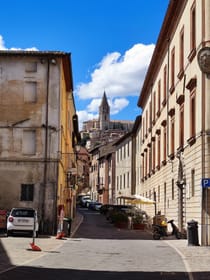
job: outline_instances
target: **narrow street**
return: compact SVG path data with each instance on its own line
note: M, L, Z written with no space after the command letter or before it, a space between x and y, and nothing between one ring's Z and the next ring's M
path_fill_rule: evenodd
M0 280L9 280L13 279L18 280L28 280L47 279L51 280L63 279L84 280L89 279L96 280L115 280L119 279L124 280L135 280L140 279L147 280L157 280L161 279L170 280L189 279L183 262L179 254L162 240L158 241L152 240L151 233L144 231L118 229L108 222L104 216L99 213L82 208L80 211L84 216L83 222L73 237L64 240L60 240L55 250L47 251L41 255L37 252L32 259L24 263L12 267L0 275ZM25 238L15 237L10 237L11 242L22 242Z

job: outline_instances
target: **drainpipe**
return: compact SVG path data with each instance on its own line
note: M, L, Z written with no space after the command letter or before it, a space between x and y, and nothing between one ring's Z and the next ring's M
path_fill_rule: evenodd
M50 70L50 62L48 58L47 63L47 80L46 99L46 105L45 124L45 142L44 161L44 165L43 184L43 188L42 195L43 193L42 200L41 219L41 229L44 234L44 228L45 210L45 200L46 194L47 176L47 168L48 150L48 121L49 103L49 94Z
M168 114L169 110L169 72L170 56L170 40L168 37L167 44L168 42L167 53L167 81L166 88L167 94L166 98L167 98L166 102L167 110L167 155L169 158L169 118Z

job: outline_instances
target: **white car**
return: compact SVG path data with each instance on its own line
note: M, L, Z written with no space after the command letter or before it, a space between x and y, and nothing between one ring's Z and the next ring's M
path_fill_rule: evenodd
M38 221L37 212L35 209L31 208L13 208L9 214L8 218L7 219L7 236L13 235L15 233L31 233L29 234L33 236L33 232L35 231L37 237L39 228Z

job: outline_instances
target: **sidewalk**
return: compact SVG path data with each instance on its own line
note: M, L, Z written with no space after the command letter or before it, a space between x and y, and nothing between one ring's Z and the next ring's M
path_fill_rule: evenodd
M59 247L63 245L69 238L64 237L63 239L56 239L56 236L47 236L43 235L35 239L35 244L42 250L37 252L32 250L30 243L32 243L33 239L32 237L18 238L18 243L16 238L12 237L7 237L4 233L0 233L0 275L4 271L12 269L15 266L21 265L25 265L35 259L39 258L48 253L55 253L59 251ZM78 228L84 217L79 213L77 213L76 216L72 222L71 229L71 238Z
M76 210L76 215L72 222L71 229L71 235L69 236L73 237L73 236L77 230L79 226L82 222L83 220L83 216L77 211Z
M206 279L210 279L210 247L208 246L188 246L188 240L186 239L176 240L178 239L166 239L163 241L176 250L181 257L185 265L187 271L191 274L191 278L189 279L205 279L203 278L199 278L199 272L204 272L208 273L208 278L205 278ZM195 277L193 278L191 272L196 272L196 278Z

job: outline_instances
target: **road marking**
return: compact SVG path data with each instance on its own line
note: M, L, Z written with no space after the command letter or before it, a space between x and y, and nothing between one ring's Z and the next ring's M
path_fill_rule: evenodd
M179 249L174 246L173 244L166 240L163 241L165 242L177 252L181 257L185 267L186 271L188 274L189 280L194 280L194 279L190 266L186 260L186 258Z

